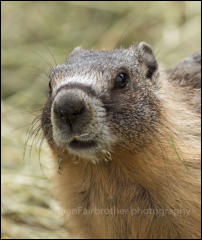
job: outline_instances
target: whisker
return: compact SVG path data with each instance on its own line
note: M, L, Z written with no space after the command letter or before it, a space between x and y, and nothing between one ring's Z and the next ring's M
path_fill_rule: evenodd
M31 139L35 131L35 128L39 127L36 125L39 124L39 116L38 116L32 121L31 126L32 127L29 127L26 133L25 141L24 146L23 157L23 161L25 161L25 156L27 149L28 143Z

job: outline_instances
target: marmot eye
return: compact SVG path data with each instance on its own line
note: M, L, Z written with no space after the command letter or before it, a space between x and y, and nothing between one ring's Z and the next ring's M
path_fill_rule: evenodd
M115 81L114 87L115 89L119 88L123 88L127 85L128 81L128 77L129 78L127 74L125 72L121 72L116 76Z

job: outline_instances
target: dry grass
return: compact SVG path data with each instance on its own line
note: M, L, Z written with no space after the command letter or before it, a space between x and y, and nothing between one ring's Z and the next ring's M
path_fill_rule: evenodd
M31 2L3 2L2 4L2 236L10 238L64 238L68 236L62 225L62 212L51 194L51 186L50 182L52 171L50 155L47 145L43 143L40 162L39 155L40 134L37 142L29 142L24 160L23 155L26 132L34 116L35 109L41 107L45 99L48 82L47 74L51 66L64 61L71 50L79 44L86 48L109 49L121 46L127 47L134 42L146 41L152 45L159 61L168 67L200 48L200 2L73 2ZM32 143L32 155L29 154L29 147Z

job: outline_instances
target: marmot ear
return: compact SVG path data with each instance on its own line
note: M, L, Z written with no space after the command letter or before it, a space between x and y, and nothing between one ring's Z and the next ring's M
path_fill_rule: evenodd
M68 58L73 56L79 53L80 52L84 51L84 50L81 46L77 46L77 47L73 49L73 51L69 54Z
M154 74L157 70L158 68L158 64L155 57L151 47L146 43L144 42L140 42L137 47L138 54L140 58L140 60L144 67L146 77L148 78L152 78Z

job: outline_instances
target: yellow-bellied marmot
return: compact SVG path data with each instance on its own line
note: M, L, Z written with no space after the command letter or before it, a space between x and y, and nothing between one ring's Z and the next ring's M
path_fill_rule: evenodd
M85 50L79 47L72 52L66 62L52 69L50 75L50 91L42 115L42 128L55 158L59 162L60 174L55 174L58 186L57 194L66 212L66 220L68 231L76 237L89 238L200 238L200 151L201 147L200 132L200 53L197 53L183 62L168 70L161 70L150 46L142 42L137 46L132 46L127 49L117 49L110 51Z

